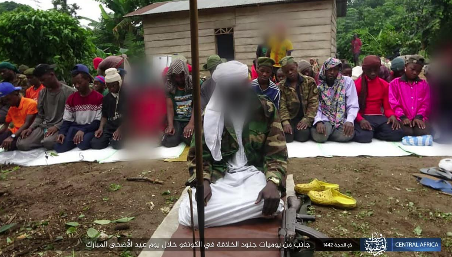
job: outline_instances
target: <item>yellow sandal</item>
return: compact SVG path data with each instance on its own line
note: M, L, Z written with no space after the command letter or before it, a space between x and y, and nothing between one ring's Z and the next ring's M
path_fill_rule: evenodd
M333 189L328 189L324 191L311 191L307 194L310 198L312 202L316 204L321 205L335 206L335 207L351 209L356 207L356 200L353 198L343 194L338 191L339 190Z
M339 185L337 184L333 184L322 181L315 179L310 182L311 183L303 184L297 184L295 187L295 191L299 194L305 194L309 192L310 191L323 191L329 189L335 189L339 190Z

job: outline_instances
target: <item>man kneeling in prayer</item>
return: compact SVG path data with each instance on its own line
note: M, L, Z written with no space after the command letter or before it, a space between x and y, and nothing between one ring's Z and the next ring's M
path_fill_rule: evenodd
M267 97L257 95L248 84L248 66L236 61L219 64L212 77L216 83L216 87L204 113L204 119L202 139L203 145L204 179L205 227L221 226L261 217L270 217L282 211L284 206L281 197L281 192L285 192L285 180L287 165L287 150L285 138L278 112L274 104ZM191 226L189 196L182 200L179 212L179 223L186 226ZM195 144L193 139L188 157L189 170L192 175L187 184L193 187L196 183L195 158ZM195 207L194 212L195 227L197 225L197 211ZM196 202L193 196L194 207Z

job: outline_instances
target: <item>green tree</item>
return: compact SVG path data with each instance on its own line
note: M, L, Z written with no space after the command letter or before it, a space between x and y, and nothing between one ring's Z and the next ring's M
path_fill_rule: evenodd
M338 19L337 26L337 47L340 58L352 60L350 42L354 33L357 33L363 42L362 55L375 54L383 56L394 56L400 53L401 55L420 53L427 55L433 50L438 42L452 39L452 0L349 0L348 5L347 16Z
M7 1L0 3L0 14L5 13L3 12L18 11L29 11L33 10L30 6L10 1Z
M133 58L135 56L144 56L144 49L142 21L141 18L123 17L127 14L152 3L168 1L169 0L95 0L103 4L113 12L107 13L103 7L99 5L102 14L101 23L92 24L95 28L93 32L95 36L94 41L97 47L104 51L115 54L122 53L126 53Z
M57 64L58 71L64 78L68 79L70 70L75 64L80 63L90 64L95 54L95 48L90 38L92 36L89 31L81 27L77 20L65 14L54 11L39 11L19 12L14 12L6 13L0 16L0 56L14 63L26 64L29 66L34 66L40 63L52 63Z
M77 16L77 12L80 8L76 3L70 4L67 3L67 0L52 0L52 3L54 7L54 10L65 13L73 17L75 17Z

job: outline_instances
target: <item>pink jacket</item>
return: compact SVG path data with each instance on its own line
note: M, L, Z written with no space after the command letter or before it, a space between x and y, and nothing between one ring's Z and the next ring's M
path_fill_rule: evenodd
M416 117L423 120L427 120L430 112L430 89L428 84L425 80L419 79L412 84L408 83L405 76L394 79L389 85L389 101L392 109L394 110L396 117L400 119L405 117L412 121Z

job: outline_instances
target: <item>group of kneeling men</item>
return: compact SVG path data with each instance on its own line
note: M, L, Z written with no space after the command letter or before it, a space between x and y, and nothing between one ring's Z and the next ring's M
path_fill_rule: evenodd
M76 147L82 150L91 149L102 149L110 145L116 149L122 148L122 111L124 107L124 95L121 90L123 80L117 68L106 69L105 76L92 77L87 66L78 63L71 72L73 87L69 87L58 80L53 65L41 64L25 72L28 82L33 90L39 90L36 99L26 97L21 92L26 83L22 83L17 70L11 63L1 63L0 67L4 80L0 85L0 94L2 105L8 107L4 122L0 131L0 143L2 148L7 151L16 149L26 151L37 148L44 147L49 150L54 150L59 153L66 152ZM89 86L93 83L103 85L100 87L106 96Z
M400 77L396 78L389 83L378 76L381 64L380 58L376 56L368 56L364 58L362 68L363 74L355 80L341 74L342 64L338 59L330 58L321 66L317 81L312 77L303 75L293 57L287 56L280 61L281 69L285 78L276 83L276 76L273 72L275 62L267 57L260 57L257 62L258 77L251 81L250 85L258 95L264 95L273 102L278 110L287 142L297 141L304 142L310 139L322 143L328 141L345 142L353 140L362 143L369 143L375 138L386 141L401 141L403 136L422 136L430 133L428 122L430 107L430 91L428 83L419 77L424 65L424 57L414 55L405 60L405 73ZM191 78L185 68L186 64L179 60L170 66L167 76L168 106L168 115L166 135L162 145L170 147L183 142L190 143L194 126L191 106L192 94ZM202 110L206 107L214 90L216 82L211 78L201 85ZM224 61L215 55L209 57L204 68L213 74L217 66Z

